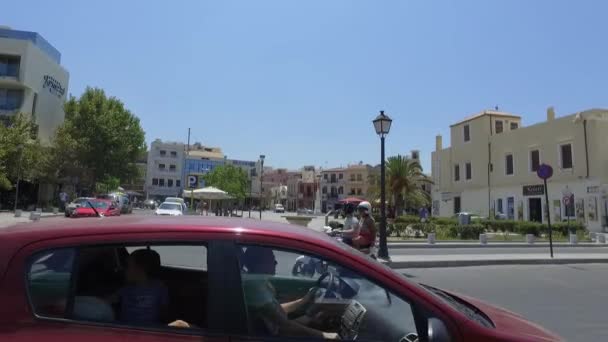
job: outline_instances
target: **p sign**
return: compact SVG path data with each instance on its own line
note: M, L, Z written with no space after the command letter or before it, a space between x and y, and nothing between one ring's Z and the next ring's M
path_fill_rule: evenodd
M188 183L188 188L196 188L198 185L198 176L194 175L189 175L187 185Z

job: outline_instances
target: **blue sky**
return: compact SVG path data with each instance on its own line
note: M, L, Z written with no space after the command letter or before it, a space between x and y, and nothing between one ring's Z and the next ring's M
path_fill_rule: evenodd
M605 15L608 11L607 1L524 0L384 1L329 0L157 1L133 0L79 1L44 1L22 0L3 3L0 24L38 32L62 52L62 63L70 72L69 92L78 96L87 85L100 87L124 101L127 107L140 117L148 143L156 138L186 141L188 127L192 127L192 140L223 148L229 158L254 160L263 152L269 165L293 168L311 164L332 167L359 161L374 164L379 163L379 142L370 122L382 108L395 120L387 141L387 156L418 149L428 172L435 134L444 134L444 147L449 141L449 125L466 116L492 107L522 115L524 126L544 120L546 107L554 105L558 116L593 107L608 107L608 47Z

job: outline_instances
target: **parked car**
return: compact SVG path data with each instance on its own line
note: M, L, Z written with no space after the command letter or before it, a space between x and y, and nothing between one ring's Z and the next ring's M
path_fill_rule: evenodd
M105 216L120 216L121 212L120 207L119 209L118 204L110 200L102 199L92 199L85 202L79 207L74 210L71 216L75 218L80 217L97 217L98 215Z
M110 200L118 204L119 210L120 208L121 213L126 214L132 213L133 208L131 202L126 194L117 192L113 192L115 193L110 193L102 195L97 196L97 198Z
M187 205L183 198L175 197L167 197L165 200L165 202L175 203L179 203L181 205L183 214L184 213L188 212L187 211L188 206Z
M267 340L270 334L275 341L289 340L290 331L302 334L322 331L337 334L342 340L418 341L555 341L559 337L513 313L472 298L414 282L401 274L321 233L295 226L261 221L192 217L159 219L133 216L111 220L69 221L52 220L26 224L0 230L0 298L0 340L23 341L186 341L230 341ZM166 295L166 319L155 324L133 324L122 319L121 313L129 309L111 305L104 299L126 287L123 271L128 267L129 255L140 249L155 260L154 275ZM268 305L292 301L311 292L302 311L268 325L256 308L263 296L250 300L248 296L270 288ZM319 259L321 275L297 276L292 275L294 261L303 254ZM283 323L299 329L266 329L270 326L279 328ZM177 323L181 328L168 327Z
M276 213L284 213L285 211L285 210L282 204L275 204L274 211Z
M145 209L157 209L155 208L159 205L158 204L155 200L151 199L146 199L143 204Z
M87 197L80 197L75 199L70 203L66 206L65 211L64 213L66 217L71 217L75 209L81 206L88 201L93 199L95 198Z
M183 215L183 204L171 202L164 202L155 210L155 215L172 216L179 216Z

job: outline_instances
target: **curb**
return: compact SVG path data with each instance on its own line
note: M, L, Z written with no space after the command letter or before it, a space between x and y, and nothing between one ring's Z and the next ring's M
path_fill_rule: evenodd
M608 258L603 259L599 258L580 258L576 259L572 258L563 258L559 259L526 259L482 260L451 260L429 261L409 261L383 262L392 269L426 268L440 268L457 267L478 266L501 265L553 265L576 264L608 263Z
M408 249L443 248L447 249L456 248L532 248L548 248L550 243L536 243L532 244L515 242L516 243L493 243L489 242L485 245L478 243L442 243L439 241L434 244L416 242L404 243L388 243L388 249ZM586 242L584 243L579 243L574 245L567 243L553 243L554 247L564 248L591 247L593 248L598 247L608 248L608 244L597 243L593 242Z

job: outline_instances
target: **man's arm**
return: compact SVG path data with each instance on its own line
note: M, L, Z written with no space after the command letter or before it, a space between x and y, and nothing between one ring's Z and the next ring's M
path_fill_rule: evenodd
M269 305L265 307L260 312L264 320L276 325L278 329L277 335L284 336L300 336L315 337L321 339L339 339L339 336L335 333L324 332L319 330L308 327L296 321L289 320L286 315L281 314L276 310L282 310L282 306L278 308L274 308Z
M284 303L280 304L281 307L285 313L290 314L297 311L299 309L304 305L313 300L315 291L316 293L316 287L312 287L309 291L305 296L301 298L294 301Z

